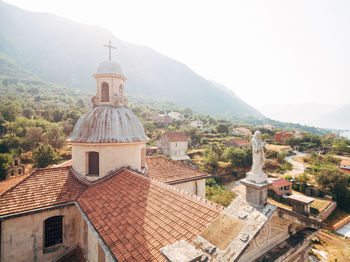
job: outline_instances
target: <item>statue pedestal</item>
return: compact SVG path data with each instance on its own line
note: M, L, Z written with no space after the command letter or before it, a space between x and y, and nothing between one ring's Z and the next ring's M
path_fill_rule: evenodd
M251 172L246 173L246 180L257 184L262 184L267 182L267 175L265 173L257 174L250 171Z
M264 182L258 183L250 181L250 178L248 181L248 174L250 173L247 173L247 178L240 181L242 184L246 186L246 201L252 205L256 207L263 207L267 202L267 190L269 186L273 184L272 182L268 182L266 178Z

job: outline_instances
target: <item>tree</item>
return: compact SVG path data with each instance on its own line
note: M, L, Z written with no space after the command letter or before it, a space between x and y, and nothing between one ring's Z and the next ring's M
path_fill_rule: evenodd
M44 136L46 141L52 146L55 148L60 148L64 145L65 141L65 138L63 132L63 127L58 124L51 124L48 129Z
M34 142L35 146L37 146L42 140L43 129L40 127L32 127L27 129L26 138Z
M13 102L6 105L1 106L0 111L2 114L5 120L10 121L10 122L15 121L16 117L20 115L22 113L22 109L20 104L16 103Z
M217 133L223 133L227 134L229 133L229 129L227 125L223 124L220 124L216 126L216 129Z
M202 160L204 168L209 171L211 171L215 170L218 166L218 155L210 148L209 148L205 151L203 160Z
M6 179L7 169L12 161L12 156L10 154L6 153L2 154L0 154L0 181Z
M224 150L224 151L222 155L223 159L230 162L231 163L231 167L236 169L238 170L242 170L250 166L251 166L252 162L251 150L249 149L240 149L233 147L229 147Z
M317 183L321 188L329 190L334 193L336 192L336 189L338 189L342 187L346 188L348 181L348 177L337 170L326 169L322 169L317 173L315 178Z
M350 191L347 187L348 185L349 177L348 176L343 174L337 170L323 169L316 175L316 182L318 183L320 187L331 191L335 196L335 198L339 206L345 209L350 209Z
M33 156L32 156L35 166L41 168L47 167L48 165L56 163L60 158L55 152L52 146L47 144L45 145L41 145L34 150L33 152Z

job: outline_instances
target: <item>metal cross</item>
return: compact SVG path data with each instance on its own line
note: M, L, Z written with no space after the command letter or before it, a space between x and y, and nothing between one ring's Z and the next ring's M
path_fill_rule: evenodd
M109 48L109 61L111 61L111 49L116 49L116 47L114 47L111 45L111 41L109 41L109 45L105 45L103 46Z

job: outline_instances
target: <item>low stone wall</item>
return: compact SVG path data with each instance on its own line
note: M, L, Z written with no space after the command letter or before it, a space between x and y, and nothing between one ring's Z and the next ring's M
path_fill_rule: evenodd
M336 208L337 206L336 202L334 202L332 203L317 216L317 218L323 221L325 221L332 213Z
M337 223L332 226L332 230L336 231L342 227L350 222L350 215L346 217Z

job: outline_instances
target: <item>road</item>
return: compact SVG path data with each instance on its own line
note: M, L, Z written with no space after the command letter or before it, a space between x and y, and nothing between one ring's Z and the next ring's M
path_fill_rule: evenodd
M300 152L295 152L296 154L294 155L285 157L285 160L292 164L293 165L293 169L289 171L288 171L283 175L291 175L293 176L298 175L302 173L304 173L305 168L305 164L298 162L294 160L293 159L300 156L304 156L308 155L308 154Z

